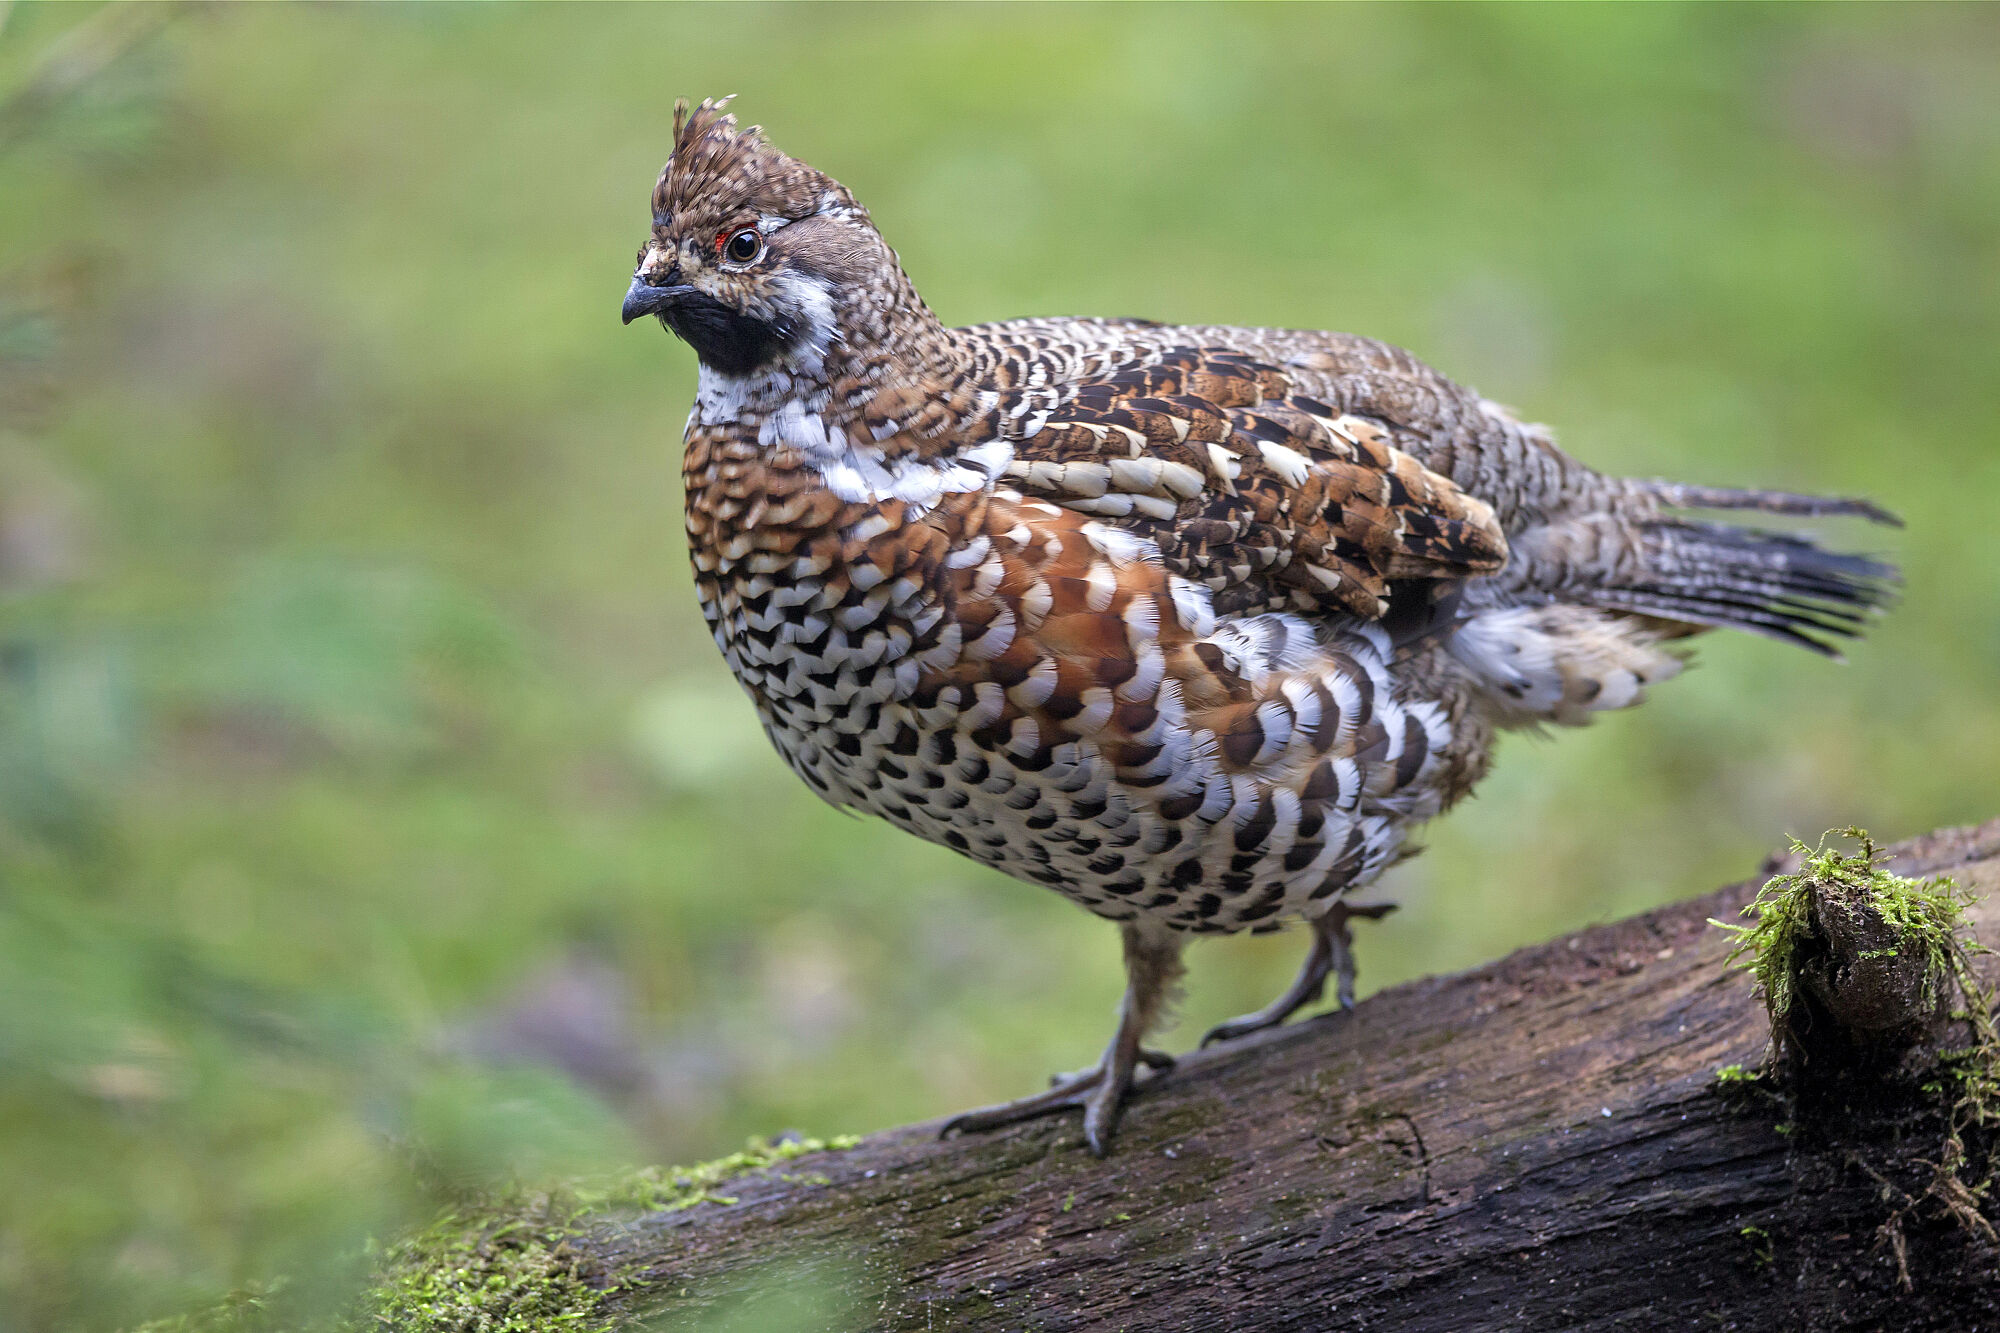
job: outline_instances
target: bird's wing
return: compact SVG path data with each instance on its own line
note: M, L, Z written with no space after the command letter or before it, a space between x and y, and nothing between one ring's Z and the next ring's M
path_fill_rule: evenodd
M1300 390L1286 368L1233 349L1191 346L1082 380L1036 431L1019 443L1005 479L1024 493L1132 531L1156 543L1167 569L1210 589L1218 615L1289 609L1379 619L1387 612L1390 580L1451 581L1497 570L1507 561L1507 541L1491 507L1397 447L1390 427L1375 418L1343 411Z

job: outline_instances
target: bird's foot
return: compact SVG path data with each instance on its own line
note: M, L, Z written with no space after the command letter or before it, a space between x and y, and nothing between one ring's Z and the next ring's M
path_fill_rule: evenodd
M1323 982L1309 992L1295 996L1290 990L1263 1008L1216 1025L1202 1036L1200 1046L1205 1048L1211 1045L1235 1040L1282 1024L1298 1010L1317 1002L1323 993Z
M1323 995L1327 976L1335 976L1337 1000L1342 1011L1354 1009L1356 972L1348 922L1355 917L1378 919L1397 909L1395 903L1359 904L1338 903L1323 916L1312 922L1313 941L1304 964L1287 990L1266 1007L1218 1025L1202 1036L1201 1047L1236 1039L1282 1024L1297 1011L1317 1002Z
M1139 1065L1151 1070L1163 1072L1173 1069L1177 1062L1176 1057L1165 1052L1142 1048L1137 1053L1136 1059ZM1067 1084L1073 1080L1097 1077L1100 1067L1094 1066L1088 1070L1052 1075L1049 1080L1051 1089Z
M1131 1089L1139 1065L1158 1072L1172 1069L1175 1058L1160 1051L1140 1049L1121 1062L1114 1049L1094 1067L1054 1078L1048 1091L965 1112L950 1119L940 1130L940 1138L957 1133L983 1132L1081 1105L1085 1109L1084 1126L1085 1139L1094 1156L1105 1157L1124 1101Z
M1121 930L1128 982L1115 1034L1097 1065L1077 1074L1059 1077L1051 1088L1039 1094L961 1114L944 1124L939 1136L992 1129L1080 1104L1084 1109L1084 1138L1094 1156L1106 1156L1122 1106L1141 1064L1156 1071L1172 1067L1173 1058L1143 1047L1143 1036L1154 1026L1171 986L1181 973L1181 940L1171 933L1126 923Z

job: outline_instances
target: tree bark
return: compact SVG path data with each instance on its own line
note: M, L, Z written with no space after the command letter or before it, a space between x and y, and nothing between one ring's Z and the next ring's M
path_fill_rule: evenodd
M619 1275L606 1309L648 1314L651 1328L697 1327L740 1304L730 1328L778 1328L780 1307L807 1294L826 1303L794 1328L1113 1330L1858 1329L2000 1329L1994 1248L1961 1216L1919 1202L1945 1142L1939 1086L1903 1077L1817 1107L1768 1081L1717 1080L1718 1067L1762 1062L1770 1026L1744 972L1724 966L1731 942L1709 919L1734 919L1764 876L1685 903L1554 941L1465 974L1396 986L1358 1007L1188 1057L1132 1100L1108 1161L1086 1154L1075 1112L986 1135L939 1141L935 1125L912 1125L729 1182L723 1201L595 1225L571 1242L597 1273ZM1981 897L1968 918L1977 936L2000 946L2000 820L1892 847L1890 868L1909 875L1949 874Z

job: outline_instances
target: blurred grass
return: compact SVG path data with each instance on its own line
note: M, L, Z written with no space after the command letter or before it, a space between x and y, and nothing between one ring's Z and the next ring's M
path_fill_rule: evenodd
M1510 740L1493 779L1383 891L1407 906L1362 946L1368 985L1474 964L1522 943L1741 877L1784 835L1861 822L1884 838L1993 815L2000 771L2000 376L2000 15L1990 8L232 8L166 12L20 5L0 19L0 1169L0 1330L116 1328L285 1273L287 1309L327 1310L354 1281L363 1236L393 1231L466 1182L716 1154L753 1132L861 1130L1015 1093L1096 1050L1118 985L1111 933L1061 901L817 804L769 752L697 618L678 531L677 446L694 372L685 348L614 319L676 95L719 93L865 199L935 308L956 322L1055 312L1349 328L1394 340L1541 420L1606 471L1872 495L1910 520L1906 534L1843 533L1904 561L1909 595L1844 670L1764 642L1717 640L1646 708L1545 745ZM1266 999L1296 961L1290 936L1201 948L1180 1035Z

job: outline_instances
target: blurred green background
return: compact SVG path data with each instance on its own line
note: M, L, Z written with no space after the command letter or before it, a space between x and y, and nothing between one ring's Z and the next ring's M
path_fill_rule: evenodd
M1904 562L1908 596L1843 668L1761 640L1704 639L1698 667L1641 710L1547 744L1508 740L1493 778L1384 889L1406 909L1362 940L1366 986L1475 964L1522 944L1744 877L1781 838L1856 821L1886 839L2000 813L2000 9L1970 8L56 8L0 9L0 1330L113 1329L286 1273L297 1309L330 1308L366 1263L361 1249L467 1184L716 1155L753 1133L862 1131L1021 1092L1095 1054L1120 986L1113 933L1061 900L817 803L772 756L697 618L680 533L677 462L693 359L661 330L616 320L677 96L740 92L739 110L867 201L933 307L954 323L1053 312L1343 328L1391 339L1542 421L1603 470L1875 496L1910 527L1835 535ZM1273 993L1303 946L1290 936L1201 945L1175 1043Z

